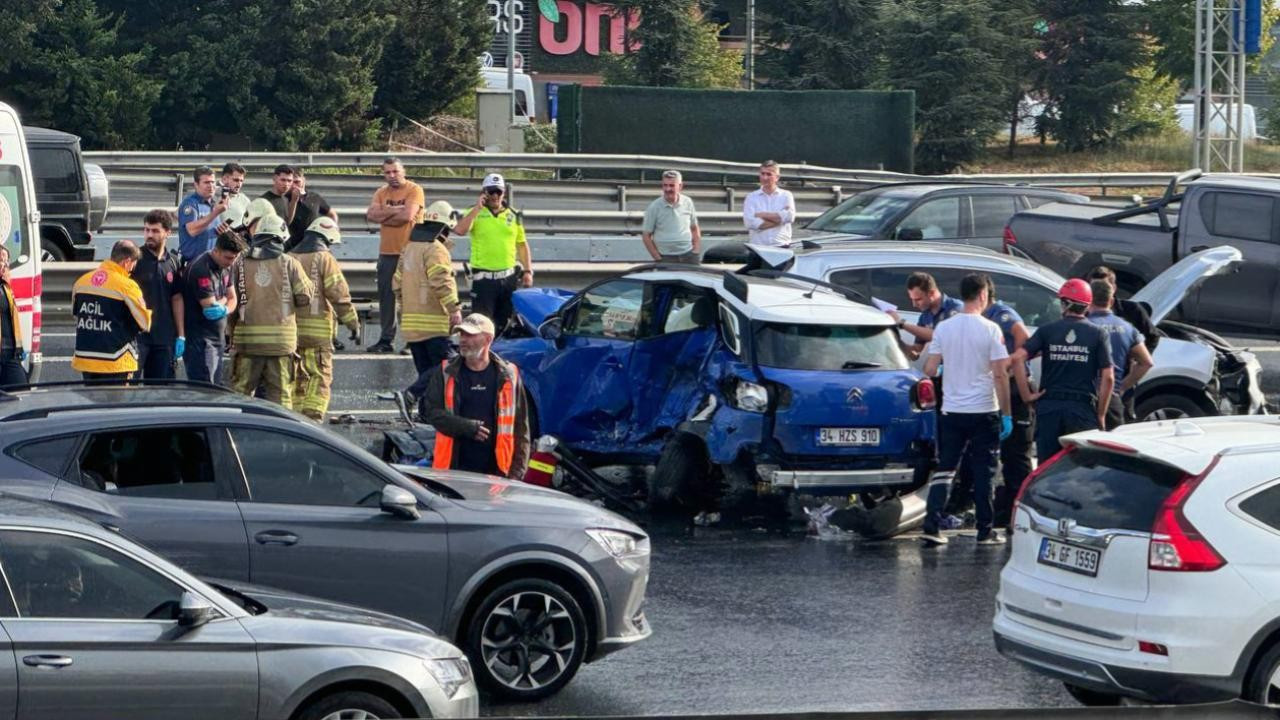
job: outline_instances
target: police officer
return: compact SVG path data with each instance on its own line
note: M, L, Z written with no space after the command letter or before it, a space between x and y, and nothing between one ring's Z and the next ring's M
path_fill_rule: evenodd
M1107 429L1114 429L1125 422L1134 420L1133 390L1141 379L1153 366L1151 356L1144 342L1144 337L1132 324L1115 314L1112 309L1114 286L1104 279L1096 279L1091 282L1093 298L1087 316L1089 321L1103 328L1109 335L1110 349L1116 384L1113 397L1108 407Z
M137 350L134 343L139 333L150 330L151 313L146 307L141 289L130 276L141 255L136 245L129 240L120 240L113 246L109 259L102 262L98 268L81 276L73 286L72 303L77 323L75 346L71 367L82 373L85 379L126 380L138 369Z
M184 264L179 253L167 247L167 240L172 228L172 218L168 210L156 209L148 212L143 219L144 248L131 276L143 291L145 303L152 313L152 323L149 331L140 334L137 341L140 367L139 377L149 379L171 379L175 377L176 362L185 352L185 321L181 279Z
M1002 441L1000 451L1003 485L995 490L994 509L994 522L997 527L1009 525L1012 502L1026 477L1031 473L1034 433L1034 414L1030 406L1023 402L1017 388L1015 378L1011 373L1008 378L1013 429L1009 436ZM1000 327L1007 352L1012 356L1024 346L1029 336L1029 332L1022 319L1014 308L996 298L996 285L988 276L989 305L982 315Z
M1037 459L1042 463L1061 449L1059 438L1072 433L1104 427L1114 381L1108 333L1084 317L1093 297L1090 286L1082 280L1070 279L1060 288L1059 299L1063 309L1063 318L1040 328L1011 359L1020 394L1025 404L1035 403ZM1026 361L1041 356L1041 390L1033 392L1029 385Z
M458 224L454 209L446 201L436 201L426 208L424 222L414 227L408 243L402 253L393 280L393 288L401 310L401 329L413 356L417 379L404 393L406 406L417 402L425 393L430 373L436 370L450 355L450 334L462 318L457 286L452 265L450 231Z
M909 276L906 283L907 293L913 306L919 313L916 323L909 323L899 317L896 311L890 311L890 315L896 319L898 328L912 335L915 340L913 345L903 347L906 354L913 360L918 358L933 336L933 329L939 323L953 316L962 310L963 306L961 302L942 293L933 277L926 272L915 272Z
M282 250L288 235L287 224L276 215L261 218L249 252L233 269L233 280L239 303L234 319L232 333L233 350L232 389L252 397L261 385L266 399L292 409L294 384L293 365L298 346L296 309L311 304L315 289L300 263Z
M298 260L316 290L310 303L297 309L298 348L300 358L295 370L295 409L310 418L322 422L329 405L333 371L333 325L335 317L350 331L352 340L357 344L361 343L360 323L351 299L348 285L337 261L329 250L330 246L341 243L341 235L337 223L328 216L321 216L312 222L290 254Z
M1085 280L1091 282L1099 279L1108 281L1112 288L1112 310L1116 315L1130 323L1143 337L1143 342L1149 353L1154 353L1157 347L1162 334L1151 320L1148 310L1141 303L1127 299L1120 299L1117 295L1117 283L1116 276L1113 270L1106 266L1101 265L1093 268Z
M493 319L498 336L502 334L512 314L512 293L517 286L530 287L534 281L530 250L527 243L521 214L510 207L505 197L507 188L503 176L495 173L486 176L482 184L482 193L475 206L455 225L454 234L471 236L472 310Z

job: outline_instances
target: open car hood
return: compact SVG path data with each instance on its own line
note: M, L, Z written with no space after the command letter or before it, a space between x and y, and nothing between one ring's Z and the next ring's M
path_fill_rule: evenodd
M1132 296L1132 300L1144 303L1151 309L1151 321L1158 326L1185 298L1188 294L1207 278L1229 271L1242 261L1242 253L1233 246L1223 245L1197 252L1184 258L1163 272Z

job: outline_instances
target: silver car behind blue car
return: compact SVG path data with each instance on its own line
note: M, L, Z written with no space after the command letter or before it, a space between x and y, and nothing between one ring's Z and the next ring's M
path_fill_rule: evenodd
M313 720L345 718L474 717L478 709L477 690L465 654L420 625L388 615L280 592L222 586L200 580L144 548L85 519L45 503L0 496L0 718L23 720L247 718Z

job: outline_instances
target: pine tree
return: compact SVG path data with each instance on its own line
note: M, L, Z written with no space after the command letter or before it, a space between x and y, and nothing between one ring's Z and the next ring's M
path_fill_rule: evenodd
M400 4L399 21L388 42L375 74L376 87L375 106L384 116L399 113L417 119L428 119L459 98L474 91L480 82L477 58L484 52L492 32L490 21L479 5L471 0L412 0Z
M741 52L723 49L718 38L722 27L705 19L697 2L642 1L614 4L616 13L639 13L639 26L630 34L630 40L641 45L635 51L622 55L606 56L604 77L607 84L699 88L740 88L743 75L743 57Z
M946 172L973 160L1003 122L1011 81L1004 71L1002 47L1009 39L992 24L992 0L915 0L895 6L894 16L886 24L886 35L912 41L892 43L886 48L886 82L895 89L913 89L916 94L916 170L931 173Z
M87 149L120 149L136 147L148 140L150 123L149 110L160 92L161 82L143 74L147 56L146 50L119 54L117 40L122 20L102 14L92 0L64 0L57 13L44 16L25 40L27 47L10 59L9 71L0 75L0 84L7 98L17 105L26 123L53 127L80 135Z
M757 74L771 89L860 89L869 87L876 81L881 59L880 1L876 0L760 0L758 4L758 25L763 47L758 59ZM897 13L896 3L891 11Z
M39 25L49 22L60 3L56 0L16 0L12 2L0 3L0 48L4 48L0 55L0 72L7 71L13 61L20 58L31 50L31 36Z
M1052 133L1066 151L1074 151L1106 144L1116 139L1120 108L1131 101L1137 88L1135 70L1147 61L1147 50L1140 35L1136 12L1141 9L1120 0L1042 0L1042 11L1048 26L1042 45L1045 58L1045 89L1054 114Z

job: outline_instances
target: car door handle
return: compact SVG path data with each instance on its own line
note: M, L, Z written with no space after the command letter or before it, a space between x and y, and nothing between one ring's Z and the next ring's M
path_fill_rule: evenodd
M23 658L23 663L27 666L46 669L58 669L72 665L73 661L71 657L55 655L30 655Z
M622 361L616 358L611 357L605 359L602 364L607 368L616 369L621 369L625 366Z
M1206 250L1211 247L1207 245L1199 245L1191 247L1191 252L1195 253L1196 252L1200 252Z
M273 544L288 546L296 544L300 538L297 535L286 531L273 530L259 532L254 536L256 541L260 544L268 545Z

